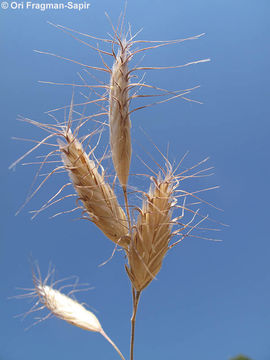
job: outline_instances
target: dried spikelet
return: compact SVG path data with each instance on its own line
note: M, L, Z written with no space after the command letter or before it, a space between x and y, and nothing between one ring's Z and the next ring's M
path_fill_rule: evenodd
M36 291L39 297L41 303L45 305L55 316L73 325L88 331L91 331L99 333L106 338L120 355L121 359L125 360L119 349L117 347L104 331L102 328L100 323L96 316L75 300L71 298L57 290L47 285L40 284L36 285Z
M111 75L109 93L109 114L110 136L110 141L113 163L119 180L122 186L126 187L128 180L132 149L131 144L130 127L131 127L129 115L129 102L130 102L128 89L129 83L129 76L128 63L130 56L129 48L131 44L124 39L119 42L120 46L119 50L115 58L114 64L112 68Z
M129 268L125 267L133 285L138 292L144 289L153 279L161 269L163 259L169 248L169 243L172 236L171 214L171 210L174 203L173 194L174 188L173 177L167 175L164 179L152 178L153 183L150 188L149 192L138 217L135 233L130 245L128 256Z
M86 211L89 215L91 219L109 239L126 249L128 248L129 240L127 225L127 221L125 213L119 204L113 190L105 180L104 175L99 173L96 162L90 159L83 149L81 143L75 138L70 130L66 133L65 137L67 144L60 143L60 149L62 153L62 159L69 173L73 183L73 185L79 196L79 198L82 202Z
M69 295L76 290L71 290L69 294L67 295L54 288L54 284L59 283L59 281L47 285L49 280L52 279L52 274L54 273L54 269L50 271L43 282L38 265L37 268L38 277L33 270L33 280L35 287L30 293L18 296L28 298L26 297L38 298L38 299L28 313L35 312L47 308L50 312L45 318L41 318L37 323L51 316L52 314L61 319L75 326L85 330L99 333L112 345L122 359L125 360L124 357L118 348L105 332L96 316L73 298L72 299ZM71 285L64 285L63 288Z
M41 81L41 83L60 85L70 85L84 88L93 88L96 93L96 89L105 89L108 97L103 94L98 94L98 99L80 104L95 103L98 105L101 101L108 101L109 111L104 112L105 106L99 115L109 115L110 141L113 162L117 176L125 192L128 181L132 150L130 130L131 126L130 117L131 113L141 109L177 98L181 98L190 101L199 102L185 96L198 87L197 86L186 89L171 91L154 86L150 84L145 84L141 81L132 81L131 78L138 78L132 73L148 70L159 70L166 69L183 68L191 65L209 61L211 59L205 59L193 61L181 65L169 66L141 66L129 67L129 63L134 55L153 49L200 38L203 34L181 39L157 41L145 40L135 40L136 34L132 36L130 27L126 34L123 34L123 28L125 20L125 13L120 17L117 29L112 24L113 34L110 39L98 38L89 34L85 34L67 27L50 23L53 26L70 35L71 37L97 51L102 59L103 67L92 66L80 62L80 61L68 58L49 52L39 51L35 50L35 52L52 56L80 65L86 70L86 74L92 76L88 71L90 68L96 71L107 72L110 76L110 80L109 84L101 84L95 85L87 84L84 78L80 76L84 84L59 83L48 81ZM151 104L148 104L129 110L131 99L149 97L164 96L165 100L157 101ZM98 46L94 46L79 37L98 40L111 46L111 51L103 50ZM156 93L153 94L146 93L138 95L137 93L130 94L129 90L137 88L143 89L147 91L151 89ZM114 62L112 66L103 59L103 55L114 57ZM143 44L138 48L133 48L139 44ZM118 51L115 52L114 46L118 47Z
M53 314L59 318L66 321L71 324L81 328L85 330L96 332L101 332L102 328L96 316L91 312L87 310L80 304L78 302L57 290L47 285L41 283L36 285L36 290L42 304L44 304L51 312Z

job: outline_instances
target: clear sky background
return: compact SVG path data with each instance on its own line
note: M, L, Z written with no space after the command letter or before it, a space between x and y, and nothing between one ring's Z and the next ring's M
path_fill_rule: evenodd
M209 165L215 168L213 177L183 183L183 189L199 189L220 184L220 189L203 194L203 198L224 210L220 212L208 207L202 210L216 220L230 225L217 234L209 233L205 235L220 238L223 242L213 242L197 238L187 238L166 257L162 270L143 294L138 314L135 353L135 359L227 360L241 352L256 360L270 360L270 307L269 168L269 18L270 4L268 0L190 0L146 1L128 1L126 20L131 23L133 33L144 28L137 38L155 40L182 38L206 32L205 36L199 40L152 50L134 61L147 66L172 66L203 58L211 58L211 62L187 68L148 72L144 81L160 87L174 90L201 85L190 97L205 103L201 105L178 99L134 113L132 119L133 154L132 173L147 172L136 155L155 167L147 152L161 162L160 157L148 137L142 132L141 127L163 152L170 143L169 160L178 162L188 149L189 153L182 170L210 155ZM92 65L102 65L97 53L48 24L48 20L89 34L104 37L113 32L104 12L108 13L115 24L123 7L123 1L91 0L91 7L86 11L64 10L45 11L0 9L1 45L1 188L0 315L0 360L35 359L116 359L117 355L101 336L81 330L56 319L48 320L27 331L24 329L34 323L35 314L31 314L22 322L14 315L26 312L31 306L30 302L8 298L23 293L15 287L32 288L30 259L38 260L42 272L45 276L50 262L55 266L57 280L72 275L78 275L81 283L89 283L93 289L76 297L95 311L104 328L115 341L124 354L128 356L131 304L129 283L124 270L125 258L120 251L104 267L97 267L109 257L114 247L92 223L78 220L79 214L70 214L49 219L55 213L73 208L73 199L50 208L31 222L29 211L40 207L66 182L67 176L63 174L53 177L18 216L14 215L25 199L36 170L35 166L17 166L15 171L8 171L8 166L30 148L30 143L10 140L12 136L40 140L44 134L38 128L16 121L18 114L42 122L49 121L44 111L68 104L72 93L72 88L39 84L38 80L79 83L76 73L83 71L80 66L55 58L34 53L34 49L53 52ZM146 191L149 183L144 179L132 175L130 184ZM28 157L26 161L37 161L34 156L45 154L45 148ZM99 152L104 151L109 136L106 131ZM112 166L107 161L108 173L113 174ZM91 131L91 123L83 131ZM96 81L88 77L88 84ZM97 109L89 108L88 113Z

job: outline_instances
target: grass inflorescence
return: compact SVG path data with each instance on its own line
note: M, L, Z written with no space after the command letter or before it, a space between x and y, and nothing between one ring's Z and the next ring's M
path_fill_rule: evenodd
M129 182L132 151L131 118L137 110L177 98L197 102L187 96L198 86L182 90L166 90L144 82L143 77L137 81L139 71L175 69L209 61L209 59L195 60L182 65L150 67L132 66L132 59L137 55L149 50L200 38L203 34L183 39L160 41L136 40L137 34L132 35L130 26L124 33L124 16L121 16L117 28L112 25L113 34L108 38L104 39L82 33L60 25L52 25L97 52L101 59L101 67L92 66L42 50L37 52L60 58L81 65L85 74L90 75L92 70L105 73L109 76L108 83L88 84L84 77L80 75L81 83L75 84L42 81L47 84L64 85L73 85L73 95L70 105L48 111L48 115L54 121L46 124L25 118L20 119L47 131L47 136L41 141L32 141L36 144L14 163L13 167L34 151L43 146L48 146L51 150L38 161L39 167L35 177L35 186L27 198L26 203L33 197L52 175L61 172L68 173L70 180L61 187L40 209L33 211L33 217L49 207L69 197L76 197L76 207L63 213L81 210L82 216L95 224L107 238L122 249L127 262L125 266L131 284L133 304L133 312L131 323L130 360L133 360L136 313L142 291L154 280L161 269L165 257L169 250L196 231L201 229L201 223L209 219L208 214L201 214L197 204L208 203L199 197L198 193L209 190L185 191L182 185L184 181L202 176L208 176L210 168L198 169L206 160L184 170L179 170L182 161L175 168L161 152L164 166L158 164L159 170L155 172L151 165L145 164L151 173L146 175L149 185L149 190L145 192L137 188L131 191L143 200L140 206L133 203L128 190L131 189ZM38 304L49 309L50 313L67 322L84 329L100 333L112 344L122 359L124 357L104 332L96 316L87 310L79 303L47 283L48 277L43 282L40 276L33 275L35 288L31 294L38 297ZM96 156L96 152L103 134L109 128L109 143L110 151L106 150L101 157ZM134 99L156 98L161 96L165 98L152 103L131 108L131 104ZM91 96L83 94L84 101L74 102L74 92L78 89L90 91ZM112 160L114 181L112 181L104 165L104 159ZM53 167L40 182L36 182L43 168L48 165ZM86 115L84 110L94 103L100 111ZM69 113L62 121L56 117L56 112L62 110ZM85 124L93 124L94 129L81 136ZM110 49L103 49L99 46L94 46L89 40L98 41ZM116 189L119 183L124 198L121 202L119 193ZM63 195L67 188L72 188L75 192ZM188 198L193 199L193 204L188 204Z

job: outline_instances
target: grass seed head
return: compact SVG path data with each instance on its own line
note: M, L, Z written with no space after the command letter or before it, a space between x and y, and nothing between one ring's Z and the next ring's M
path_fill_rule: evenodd
M81 200L87 213L91 219L109 239L126 249L127 249L129 241L127 221L125 213L119 204L115 194L113 190L107 182L105 181L103 173L100 174L98 170L98 165L94 160L90 160L79 141L75 138L70 130L69 130L65 137L67 144L60 143L60 149L62 153L62 159L69 173L73 183L73 185Z
M121 45L117 54L112 68L111 75L109 93L109 115L110 137L110 141L113 163L119 180L122 186L126 186L128 181L129 171L132 151L130 129L131 125L129 115L129 102L130 104L128 85L129 87L129 75L128 62L130 58L129 48L130 44L125 39L119 43Z
M55 289L47 285L40 283L36 285L36 290L40 300L50 311L53 314L57 317L85 330L97 332L101 332L102 328L96 316L91 312L87 310L80 304L75 300Z
M80 290L74 288L78 285L77 281L72 285L62 285L58 290L54 287L59 283L68 279L68 278L61 280L53 281L53 277L55 270L50 267L49 271L45 279L43 281L42 279L39 267L36 263L36 268L33 268L32 273L33 275L34 289L22 289L30 292L16 297L38 299L31 308L24 316L34 312L40 311L46 308L49 310L49 314L43 318L39 318L34 325L52 316L53 315L75 326L85 330L98 333L104 337L113 347L122 359L125 360L125 359L121 352L112 340L105 332L96 316L77 301L70 295ZM73 289L67 294L62 293L62 289L72 286Z
M137 291L143 290L155 277L161 268L163 259L167 252L170 239L172 235L171 214L171 209L173 205L173 178L168 176L162 180L157 178L153 178L153 182L144 202L138 218L133 238L130 244L128 256L129 268L126 267L130 280Z

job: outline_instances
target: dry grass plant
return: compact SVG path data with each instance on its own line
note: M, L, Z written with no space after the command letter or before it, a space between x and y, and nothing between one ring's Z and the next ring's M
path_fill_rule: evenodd
M183 180L209 175L210 168L197 169L205 160L188 169L178 172L178 165L174 168L162 153L166 167L159 166L159 172L151 171L149 192L137 191L138 195L142 196L143 202L140 208L136 207L138 214L137 218L131 217L128 192L132 149L130 130L131 125L130 116L137 110L177 98L198 102L186 96L196 87L178 91L169 91L143 82L143 79L134 82L134 72L141 71L180 68L194 64L209 61L209 59L197 60L183 65L159 67L133 67L129 65L134 56L148 50L199 38L202 34L188 38L169 41L157 41L135 40L136 36L132 36L130 28L126 34L123 29L125 18L124 14L115 29L112 24L113 33L110 39L102 39L79 32L60 25L53 25L78 41L97 51L101 58L104 67L96 67L84 64L78 61L47 52L38 52L58 57L81 65L88 75L90 69L108 73L110 78L107 84L100 83L90 86L81 75L82 84L44 82L59 85L72 85L74 89L79 88L90 90L94 100L85 95L85 101L74 104L74 95L69 106L52 110L47 113L55 122L46 124L23 118L22 120L39 127L49 134L41 141L36 141L35 145L12 165L12 168L40 146L48 146L52 148L39 162L39 167L35 180L47 164L56 165L53 156L58 156L59 164L48 173L42 181L38 183L27 198L26 203L31 199L52 175L58 172L68 172L71 181L62 186L40 209L33 212L34 217L42 211L68 197L77 196L76 207L66 213L81 209L84 217L90 220L112 241L123 249L127 259L126 270L131 283L133 303L133 314L131 320L130 360L133 360L135 325L136 316L140 295L156 276L161 269L164 258L169 250L188 236L192 236L191 232L196 229L200 229L200 224L207 219L208 215L201 215L196 207L198 203L204 202L197 194L208 189L191 192L183 190L182 185ZM104 332L97 318L80 304L52 286L47 285L48 277L42 282L41 276L34 276L35 289L29 294L37 296L42 308L47 307L52 314L78 327L100 333L112 344L122 359L123 355ZM95 152L102 133L109 126L111 156L116 176L123 190L125 209L120 205L114 184L110 183L102 164L108 154L106 151L100 159L96 158ZM150 98L164 95L165 99L130 109L130 102L136 98ZM95 130L85 136L78 136L84 124L90 121L97 126ZM95 104L101 108L99 112L87 116L81 108L85 109L89 104ZM69 110L68 118L60 123L54 114L62 109ZM98 41L110 47L111 51L103 50L86 41L90 39ZM75 193L62 196L62 192L68 187L74 187ZM186 203L189 197L195 200L195 209ZM105 55L113 60L110 67L104 59ZM154 94L136 92L154 90ZM173 244L172 237L179 237ZM99 137L93 146L93 138ZM105 116L109 121L99 120Z

